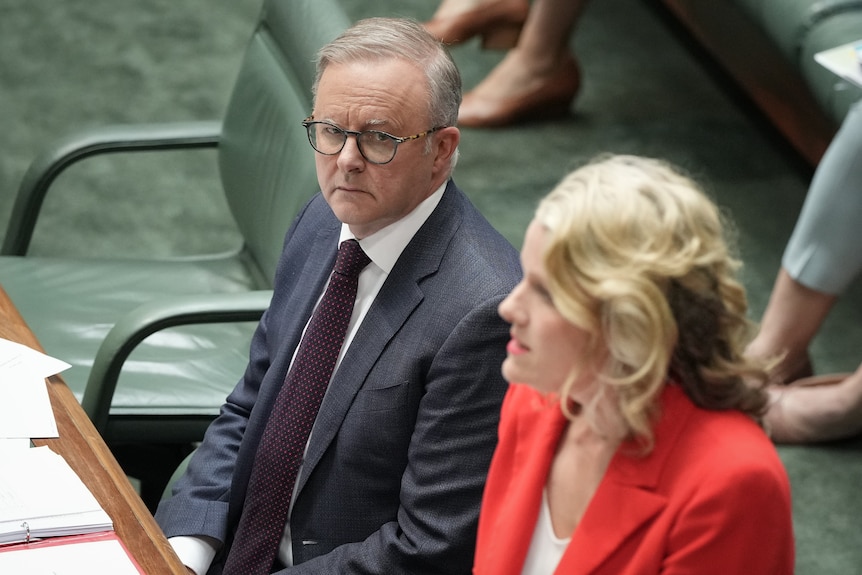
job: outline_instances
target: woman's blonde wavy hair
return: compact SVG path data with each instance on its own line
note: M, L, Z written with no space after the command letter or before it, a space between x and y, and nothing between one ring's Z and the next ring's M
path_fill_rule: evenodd
M766 406L764 366L742 356L752 332L744 289L735 276L741 263L732 255L726 235L727 224L716 206L693 181L660 160L631 156L613 156L599 158L568 175L538 206L535 219L548 230L544 260L553 304L567 320L592 335L560 394L563 399L590 358L607 358L599 370L599 393L587 410L595 409L602 394L611 390L626 429L649 450L653 445L652 418L656 415L657 399L668 377L680 385L695 404L706 409L737 409L759 420Z

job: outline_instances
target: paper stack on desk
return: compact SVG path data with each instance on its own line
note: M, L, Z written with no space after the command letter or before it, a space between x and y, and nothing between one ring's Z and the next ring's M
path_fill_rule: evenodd
M68 363L41 353L24 345L0 338L0 396L3 400L0 404L0 438L49 438L58 436L57 428L44 379L71 367Z
M114 529L112 521L80 478L62 457L45 446L5 453L3 464L0 468L0 544L23 542L39 538L107 531Z

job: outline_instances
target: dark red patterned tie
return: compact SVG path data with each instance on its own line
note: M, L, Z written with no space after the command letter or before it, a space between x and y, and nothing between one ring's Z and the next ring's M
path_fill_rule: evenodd
M346 240L341 244L335 266L325 293L312 317L290 370L276 400L256 454L245 502L235 539L224 568L223 575L260 575L270 573L286 523L291 499L308 438L343 344L356 296L359 272L371 261L355 240Z

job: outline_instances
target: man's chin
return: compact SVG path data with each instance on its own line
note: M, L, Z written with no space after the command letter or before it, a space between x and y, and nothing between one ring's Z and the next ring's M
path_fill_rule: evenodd
M354 192L335 191L326 197L327 202L332 210L340 221L349 224L361 224L365 219L363 215L367 208L364 204L367 200L363 201L363 198Z

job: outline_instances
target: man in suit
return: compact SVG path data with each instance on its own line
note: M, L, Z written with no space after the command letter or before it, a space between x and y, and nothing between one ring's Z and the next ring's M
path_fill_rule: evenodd
M470 573L479 507L487 470L495 446L500 404L507 386L499 373L509 332L495 310L520 277L517 252L488 223L450 179L461 134L455 126L461 97L459 72L445 50L416 23L398 19L368 19L358 23L320 51L313 114L306 121L322 191L305 206L287 233L271 306L261 320L252 343L248 368L209 430L170 499L160 505L156 518L185 564L195 573L442 573ZM355 239L371 261L361 272L344 343L301 457L294 485L266 493L260 506L261 466L256 458L273 437L291 434L275 425L281 391L290 387L292 364L300 363L298 347L313 329L310 319L327 286L341 241ZM275 519L279 534L274 558L254 548L253 537L265 529L254 521L283 502L287 519ZM262 553L264 566L256 570L247 566Z

